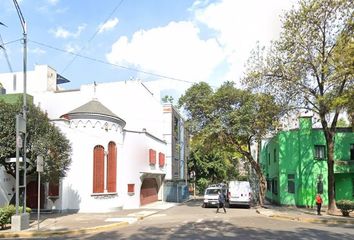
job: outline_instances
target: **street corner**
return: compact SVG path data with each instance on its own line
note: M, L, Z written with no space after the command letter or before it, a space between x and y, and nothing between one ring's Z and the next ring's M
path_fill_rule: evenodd
M16 231L9 231L0 233L0 238L22 238L43 237L47 237L65 235L76 235L87 234L104 231L113 229L119 227L125 226L130 224L130 222L128 221L122 221L120 222L114 223L93 227L74 229L49 230L42 230L36 231L32 230Z

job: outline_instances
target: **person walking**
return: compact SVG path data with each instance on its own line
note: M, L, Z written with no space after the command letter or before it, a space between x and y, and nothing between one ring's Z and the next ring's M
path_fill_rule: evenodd
M321 212L320 214L321 210L322 202L323 202L320 194L317 194L315 199L317 207L317 215L321 215Z
M217 213L219 212L219 208L222 207L224 211L224 213L226 213L225 204L225 196L219 189L218 194L218 202L216 214Z

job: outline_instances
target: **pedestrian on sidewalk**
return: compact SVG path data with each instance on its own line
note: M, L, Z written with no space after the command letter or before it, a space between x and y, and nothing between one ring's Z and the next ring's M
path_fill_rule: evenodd
M315 199L317 207L317 215L321 215L320 211L321 213L322 199L320 194L317 194Z
M224 213L226 213L225 204L225 197L224 193L219 190L218 193L218 202L216 214L217 213L219 212L219 208L222 207L224 211Z

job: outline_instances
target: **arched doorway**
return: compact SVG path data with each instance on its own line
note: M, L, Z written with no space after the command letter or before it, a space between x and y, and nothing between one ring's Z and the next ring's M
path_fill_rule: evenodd
M145 178L143 181L140 192L140 204L143 205L154 202L158 200L158 186L155 178Z

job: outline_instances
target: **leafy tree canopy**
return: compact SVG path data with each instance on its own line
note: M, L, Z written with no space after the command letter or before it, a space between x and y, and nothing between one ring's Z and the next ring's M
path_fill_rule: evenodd
M188 119L186 124L193 136L191 145L192 157L198 164L200 175L207 177L212 181L215 179L222 180L231 180L230 176L234 177L238 175L236 167L241 158L247 161L257 173L262 182L262 192L264 193L265 181L260 167L256 160L252 158L251 149L252 142L259 140L271 131L275 130L280 108L276 104L273 97L268 94L254 94L248 91L235 88L233 83L227 81L215 91L207 84L202 82L191 87L179 100L179 106L185 110Z
M71 162L71 146L68 140L49 120L46 114L44 113L37 107L30 103L27 115L27 150L26 157L30 160L27 164L27 174L32 176L36 171L36 162L37 156L42 155L44 159L44 172L42 174L44 181L58 182L59 178L65 176ZM15 163L6 163L5 160L16 156L16 124L15 115L22 112L22 105L20 100L15 104L9 104L1 100L0 101L0 165L4 166L7 172L15 177Z
M269 93L276 97L277 101L289 110L310 110L319 116L327 143L328 185L329 210L333 211L335 207L334 194L334 177L333 164L334 136L340 112L346 109L353 117L354 65L353 22L354 10L352 1L342 0L300 0L297 7L289 11L284 15L282 29L279 40L275 41L269 49L258 47L253 53L249 61L245 82L248 86L257 91Z

